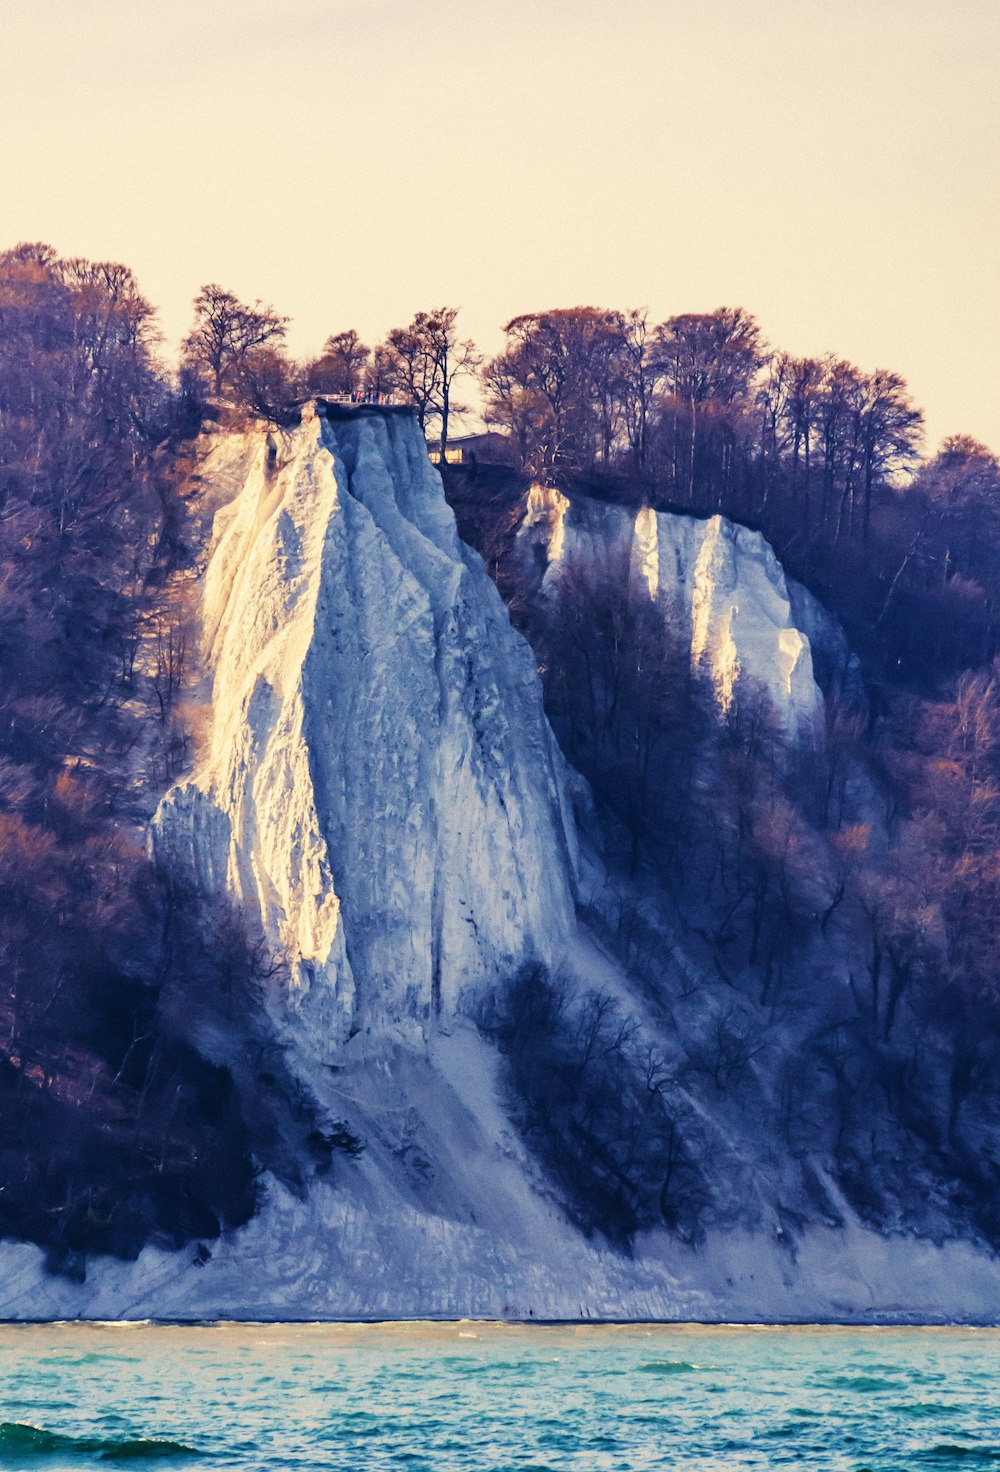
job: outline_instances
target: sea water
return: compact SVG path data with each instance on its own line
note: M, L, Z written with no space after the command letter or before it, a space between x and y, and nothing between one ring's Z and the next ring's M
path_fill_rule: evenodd
M259 1469L343 1469L352 1472L514 1472L685 1469L803 1468L912 1472L916 1469L1000 1467L1000 1331L964 1329L715 1328L660 1326L520 1326L469 1322L448 1324L251 1326L60 1325L0 1326L0 1371L3 1400L0 1466L57 1470L116 1465Z

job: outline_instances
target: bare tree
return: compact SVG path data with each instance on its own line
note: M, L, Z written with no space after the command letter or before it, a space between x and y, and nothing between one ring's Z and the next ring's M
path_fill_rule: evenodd
M622 420L623 328L621 314L594 307L577 307L522 315L505 324L506 349L485 366L484 378L488 399L487 409L493 420L507 428L519 450L523 469L541 478L590 468L599 454L609 460L616 432Z
M371 349L362 342L356 330L348 329L328 337L320 357L309 364L306 371L310 388L323 392L350 395L362 389L371 356Z
M749 400L751 387L766 355L761 333L753 317L741 308L721 308L710 313L678 315L656 328L658 359L663 382L676 423L671 467L674 486L694 498L701 446L709 425L717 426L722 435L722 463L717 481L717 500L727 484L730 440L727 434Z
M641 472L645 469L648 456L649 426L661 371L659 366L645 309L630 309L621 318L621 343L619 355L621 405L630 454L634 465Z
M204 367L211 375L215 394L220 395L224 387L244 366L255 349L284 342L288 320L257 300L251 307L243 303L233 294L213 282L202 288L194 303L195 321L184 345L186 356L196 364Z
M456 326L457 308L442 307L426 312L418 312L408 327L392 329L384 346L396 384L406 393L416 408L421 429L426 433L430 422L438 421L442 462L446 452L452 415L464 413L465 408L454 400L454 385L462 376L470 376L480 367L481 359L473 341L458 339Z

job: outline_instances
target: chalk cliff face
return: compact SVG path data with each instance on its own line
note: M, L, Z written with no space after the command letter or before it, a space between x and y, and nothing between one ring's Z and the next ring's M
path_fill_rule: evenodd
M276 1029L322 1120L344 1121L366 1148L358 1159L340 1155L299 1194L267 1175L260 1213L244 1229L183 1252L147 1246L137 1261L94 1260L83 1282L49 1274L42 1251L26 1242L0 1244L0 1315L7 1317L347 1318L484 1316L887 1321L1000 1318L998 1261L952 1205L937 1155L917 1144L907 1191L928 1210L911 1236L891 1174L882 1187L880 1158L869 1161L863 1220L843 1190L842 1151L814 1112L803 1124L817 1141L814 1153L792 1152L777 1102L801 1077L804 1099L835 1077L800 1066L826 996L837 1021L852 954L848 932L817 922L786 996L805 1003L776 1007L729 941L719 968L704 907L679 918L645 873L616 870L614 844L584 850L579 924L574 913L577 861L564 766L544 716L539 672L475 554L462 545L415 421L404 413L306 411L294 430L217 435L202 466L206 504L219 507L202 591L208 732L201 765L164 797L152 826L157 862L209 893L232 893L256 913L291 962L291 1029ZM824 682L849 662L842 635L806 591L788 583L763 538L723 521L632 511L537 488L530 493L514 557L526 588L557 618L575 566L654 608L666 629L682 631L709 696L723 712L747 689L763 688L789 740L814 739L822 706L811 649ZM637 1100L666 1088L677 1130L662 1188L683 1161L704 1235L683 1237L658 1219L638 1232L626 1253L583 1223L519 1112L515 1076L493 1033L461 1014L464 993L503 983L529 957L555 964L566 987L566 1019L612 1017L608 1040L631 1054ZM915 1138L886 1112L865 1117L858 1140L905 1161ZM582 1031L560 1054L591 1070L596 1054ZM627 1092L613 1095L625 1142L636 1127ZM809 840L826 902L820 839ZM725 1088L718 1060L736 1059ZM572 1013L574 994L592 1009Z
M545 719L534 662L476 555L461 543L414 416L366 412L332 417L310 405L291 432L255 430L219 438L203 467L203 478L220 502L203 596L205 656L211 682L210 741L204 763L166 795L153 823L157 861L187 875L207 892L227 890L254 909L291 960L291 1000L320 1047L360 1029L453 1011L466 991L507 974L526 958L549 959L573 926L574 843L559 755Z
M529 492L519 537L535 566L544 569L540 592L558 609L560 589L574 568L620 580L623 596L650 602L670 628L690 644L692 665L723 715L753 687L762 691L788 740L816 740L820 727L823 697L815 679L810 641L793 610L786 577L770 546L760 534L715 515L706 520L643 508L637 511L580 497L570 500L557 490L534 486ZM799 600L815 603L802 588ZM815 606L816 620L827 616Z

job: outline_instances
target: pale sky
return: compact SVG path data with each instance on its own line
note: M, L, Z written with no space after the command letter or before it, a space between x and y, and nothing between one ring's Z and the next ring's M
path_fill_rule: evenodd
M735 304L754 312L771 343L800 354L833 351L861 365L901 371L928 416L929 442L966 431L1000 450L1000 0L0 0L0 245L43 238L65 253L127 261L160 311L168 340L183 334L197 287L211 279L292 316L292 349L315 352L327 334L354 325L370 342L423 307L458 305L464 330L490 352L500 347L502 322L523 311L570 305L648 306L655 318Z

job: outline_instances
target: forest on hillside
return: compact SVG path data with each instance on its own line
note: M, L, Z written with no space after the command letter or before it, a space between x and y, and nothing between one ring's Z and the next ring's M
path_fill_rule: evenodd
M192 539L190 444L200 421L187 390L160 362L154 312L126 266L61 259L47 246L31 245L0 256L0 1113L0 1233L40 1243L58 1270L83 1273L88 1250L132 1256L150 1239L172 1246L207 1239L253 1215L263 1162L294 1183L327 1165L335 1136L272 1045L260 994L281 966L241 916L167 884L146 858L142 827L160 794L189 760L190 732L182 705L189 634L180 604L198 547ZM233 1041L226 1054L206 1054L194 1034L220 1017ZM267 1051L267 1068L251 1066Z
M190 592L206 549L196 470L200 430L256 417L285 425L309 393L408 401L444 457L475 381L499 462L444 470L464 535L479 547L546 670L546 707L569 758L588 778L629 881L644 867L682 909L696 882L713 911L704 942L720 966L753 976L753 1018L799 1007L795 981L816 941L849 922L852 971L839 1013L818 1018L773 1107L788 1120L790 1149L838 1149L858 1200L893 1163L864 1157L864 1111L892 1111L898 1151L918 1144L983 1234L1000 1242L991 1195L996 1165L980 1153L976 1125L996 1111L991 1084L1000 1060L1000 673L1000 462L987 448L963 436L922 457L921 416L898 374L863 371L837 357L797 360L770 348L751 315L735 307L653 323L640 311L568 308L514 318L494 359L460 336L455 308L429 309L370 349L352 329L333 332L316 360L292 361L281 314L210 283L199 292L178 364L166 362L152 309L127 266L61 258L49 246L22 245L0 256L0 977L0 1233L42 1243L55 1269L81 1273L92 1250L134 1255L147 1240L202 1245L255 1211L261 1173L271 1169L296 1190L359 1144L341 1121L324 1118L270 1037L263 994L281 985L282 963L243 916L177 890L147 860L141 833L160 793L192 763L197 741ZM791 572L841 618L864 663L865 693L831 693L824 762L784 764L763 713L745 709L720 733L715 784L695 780L704 723L681 660L602 587L578 581L558 626L519 604L505 555L522 491L534 480L617 503L724 515L761 528ZM514 989L488 1021L529 1087L579 1075L552 1020L576 1009L595 1037L612 1024L542 986ZM719 1091L738 1090L760 1039L741 1005L699 1065ZM578 1099L535 1098L531 1119L564 1122L552 1154L579 1135ZM680 1220L675 1200L659 1207L644 1183L650 1140L644 1140L629 1232L657 1211ZM630 917L616 941L639 971L657 942ZM587 704L584 658L600 667L600 702ZM596 1191L590 1159L574 1163L573 1189ZM233 1041L222 1056L202 1043L218 1022ZM686 1157L676 1176L697 1205L696 1183ZM657 1115L658 1142L670 1153L671 1117ZM827 1119L802 1104L815 1086ZM601 1089L579 1096L599 1114Z

